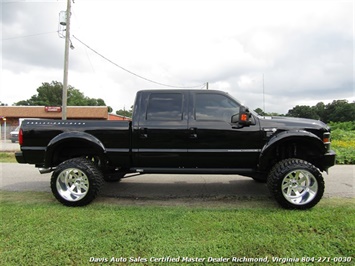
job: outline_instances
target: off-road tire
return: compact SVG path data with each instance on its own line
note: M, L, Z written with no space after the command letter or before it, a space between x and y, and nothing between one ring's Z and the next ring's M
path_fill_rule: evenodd
M51 190L56 199L64 205L74 207L87 205L95 199L99 192L103 184L103 176L101 172L95 164L87 159L83 158L74 158L63 162L54 171L51 178Z
M270 172L267 180L267 184L270 192L281 206L287 209L294 209L305 210L314 207L319 202L323 195L325 186L323 177L320 171L315 166L308 162L300 159L286 159L279 162L274 166Z

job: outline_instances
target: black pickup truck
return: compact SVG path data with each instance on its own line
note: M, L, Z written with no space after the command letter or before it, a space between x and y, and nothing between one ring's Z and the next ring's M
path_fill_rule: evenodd
M118 181L128 173L235 174L251 177L258 182L267 182L270 192L282 207L294 209L307 209L316 205L320 200L324 192L324 180L321 173L335 164L335 154L330 148L330 128L320 121L281 117L261 117L244 106L228 94L220 91L206 90L144 90L137 93L134 105L132 121L58 120L24 120L19 133L20 152L16 153L16 158L19 163L35 164L43 174L53 171L51 179L51 188L54 195L62 204L69 206L82 206L91 202L97 195L104 181L112 182Z

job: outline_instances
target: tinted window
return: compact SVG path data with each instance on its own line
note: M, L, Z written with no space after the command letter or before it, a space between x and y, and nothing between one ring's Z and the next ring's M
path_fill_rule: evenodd
M149 98L149 101L147 109L146 120L158 120L173 121L182 120L182 98L183 100L182 94L178 93L152 93Z
M224 95L218 94L209 94L200 93L196 94L195 107L195 120L216 120L230 122L233 115L239 113L239 104L232 99Z

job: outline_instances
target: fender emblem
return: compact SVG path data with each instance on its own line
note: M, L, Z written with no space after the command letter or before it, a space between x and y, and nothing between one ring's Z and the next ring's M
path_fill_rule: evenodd
M274 133L278 130L276 128L264 128L264 131L267 132L272 132Z

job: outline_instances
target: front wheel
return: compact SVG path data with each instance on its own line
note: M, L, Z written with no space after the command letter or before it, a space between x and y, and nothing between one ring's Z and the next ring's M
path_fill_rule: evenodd
M281 206L288 209L308 209L314 207L319 202L323 195L325 186L323 177L320 171L313 165L306 161L298 159L286 159L276 164L270 172L267 182L270 192Z
M101 172L94 163L84 158L75 158L62 162L53 173L51 179L51 189L53 194L59 202L67 206L83 206L89 204L97 195L103 183L103 177Z

